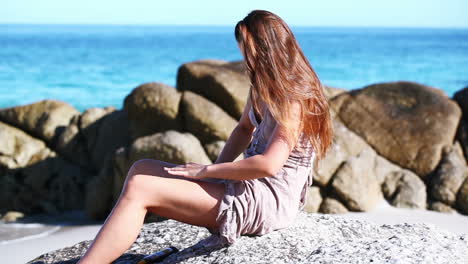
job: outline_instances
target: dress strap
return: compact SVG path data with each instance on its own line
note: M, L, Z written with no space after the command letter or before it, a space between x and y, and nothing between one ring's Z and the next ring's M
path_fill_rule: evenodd
M252 124L256 127L260 126L259 125L256 118L254 113L253 106L251 106L249 112L249 118Z

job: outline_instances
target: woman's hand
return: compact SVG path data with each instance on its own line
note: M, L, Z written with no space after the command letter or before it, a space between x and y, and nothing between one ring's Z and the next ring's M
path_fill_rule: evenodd
M206 169L207 165L199 164L191 162L188 162L190 163L175 166L173 167L164 167L163 169L169 173L169 174L182 176L185 177L195 179L200 179L205 178L204 176Z

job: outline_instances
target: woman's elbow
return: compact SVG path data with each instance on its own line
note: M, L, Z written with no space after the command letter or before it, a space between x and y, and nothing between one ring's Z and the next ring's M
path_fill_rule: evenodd
M273 164L268 164L268 162L265 162L264 165L263 169L263 173L265 176L266 177L271 177L276 176L279 171L281 169L276 166L271 165Z

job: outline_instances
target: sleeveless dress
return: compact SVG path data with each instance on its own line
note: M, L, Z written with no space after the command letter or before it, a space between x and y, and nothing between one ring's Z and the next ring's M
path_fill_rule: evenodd
M216 244L224 246L233 244L240 235L262 235L278 229L284 228L291 224L299 210L303 209L308 188L312 183L313 176L311 172L315 155L310 144L297 144L291 152L286 162L276 176L246 180L236 180L207 178L203 180L225 184L225 193L218 210L217 221L219 228L215 229L207 228L212 235L210 240L215 240ZM250 144L243 152L244 158L263 153L275 126L276 122L267 109L262 121L258 124L252 107L249 112L249 118L252 124L256 127ZM302 147L307 150L302 154L297 147Z

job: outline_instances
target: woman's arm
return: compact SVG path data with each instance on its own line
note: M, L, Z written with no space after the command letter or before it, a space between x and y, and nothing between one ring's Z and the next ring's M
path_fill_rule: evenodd
M232 132L220 154L217 159L214 163L232 162L234 160L246 149L251 140L253 132L255 128L251 123L249 119L249 112L251 105L250 98L248 98L243 112L239 121L237 125Z
M277 174L279 170L283 167L291 152L294 147L287 143L286 138L286 129L281 125L277 123L271 136L263 153L255 155L245 159L234 162L224 162L207 165L192 163L169 168L164 168L171 174L178 175L190 178L198 179L203 178L213 178L237 180L246 180L273 176ZM297 142L297 130L299 127L299 121L297 111L293 110L289 113L293 114L287 119L292 120L292 124L296 129L295 137ZM296 109L297 107L292 107Z
M294 146L290 146L286 141L284 136L285 132L284 128L278 124L276 124L275 128L268 142L264 152L236 162L230 162L208 165L203 168L198 177L205 178L205 177L214 178L238 180L256 179L257 178L270 177L276 175L279 170L283 167Z

